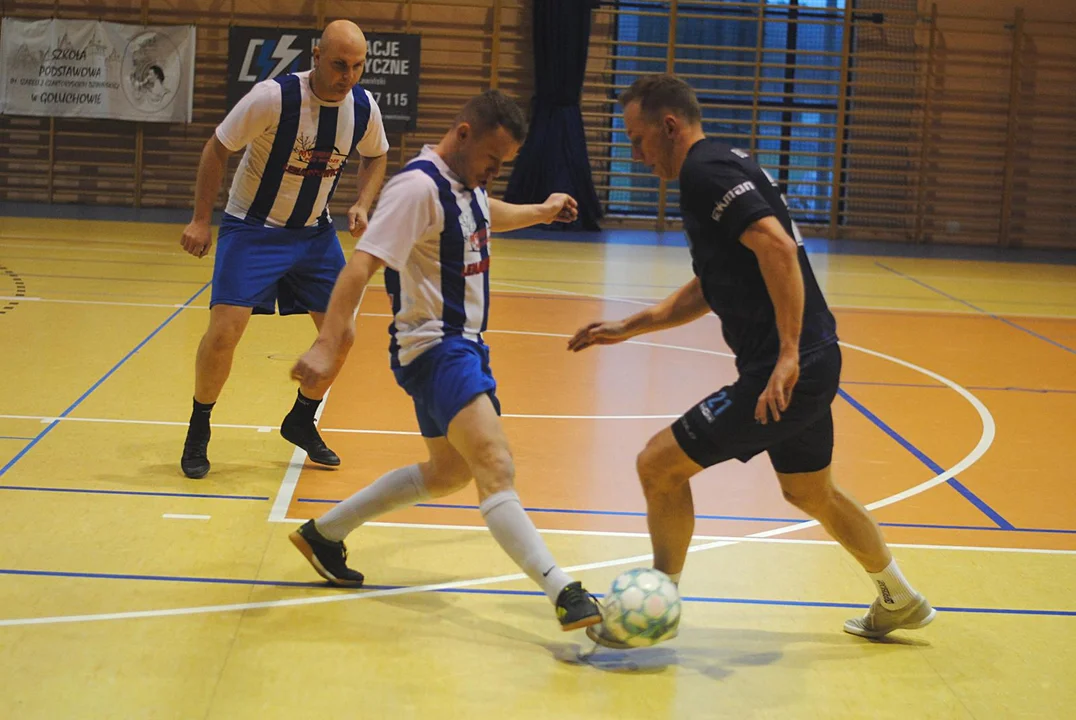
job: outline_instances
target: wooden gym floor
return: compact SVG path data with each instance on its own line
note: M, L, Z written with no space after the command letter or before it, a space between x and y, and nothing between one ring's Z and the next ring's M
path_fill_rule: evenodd
M287 540L288 531L389 469L421 459L422 446L407 397L395 386L387 365L387 303L378 278L364 300L353 355L323 407L319 426L345 463L337 472L312 468L275 432L295 393L286 371L314 337L307 318L254 318L216 411L208 478L187 481L177 466L190 404L195 349L206 324L212 259L194 260L177 247L181 225L3 218L0 225L0 717L7 718L902 718L1066 718L1076 703L1076 511L1071 486L1076 449L1076 266L817 253L812 260L837 317L845 358L844 383L835 406L838 480L874 509L907 575L941 611L931 627L875 644L843 634L840 624L871 602L871 585L852 559L782 500L766 457L711 469L694 481L699 533L680 586L686 602L680 638L649 650L578 657L591 647L582 633L559 633L548 604L484 533L473 489L391 516L352 535L351 561L367 575L370 588L350 593L324 587ZM600 594L620 570L648 563L643 499L634 476L634 458L650 435L735 374L714 317L625 345L568 354L565 337L588 320L626 315L689 279L684 247L500 239L495 241L490 342L522 497L559 561Z

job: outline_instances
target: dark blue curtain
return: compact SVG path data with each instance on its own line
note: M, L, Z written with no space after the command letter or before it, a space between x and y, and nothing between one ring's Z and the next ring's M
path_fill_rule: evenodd
M515 162L505 195L505 201L516 203L542 203L551 192L567 192L579 202L579 219L571 224L554 223L556 229L599 230L598 220L602 217L602 210L593 184L580 107L580 100L588 50L592 8L599 4L594 0L534 0L533 44L536 93L532 103L532 115L527 138Z

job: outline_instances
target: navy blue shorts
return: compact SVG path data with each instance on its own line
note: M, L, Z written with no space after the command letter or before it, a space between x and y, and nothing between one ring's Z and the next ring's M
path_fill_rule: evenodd
M397 382L413 400L422 437L433 438L446 436L449 425L456 415L476 397L482 394L488 394L496 411L500 415L500 404L496 394L496 383L490 370L488 346L458 336L449 336L406 366L393 369Z
M831 405L838 389L842 360L839 346L835 343L802 357L800 375L787 410L781 413L780 422L758 423L754 417L758 399L768 384L770 370L741 376L736 382L709 396L692 408L673 424L672 429L679 445L690 458L704 468L735 458L744 462L764 451L768 453L776 471L783 474L819 471L829 466L832 460L834 437Z
M254 314L274 314L277 304L281 315L326 311L333 286L346 261L335 230L331 224L294 229L266 227L247 223L225 213L218 236L210 306L221 304L253 308Z

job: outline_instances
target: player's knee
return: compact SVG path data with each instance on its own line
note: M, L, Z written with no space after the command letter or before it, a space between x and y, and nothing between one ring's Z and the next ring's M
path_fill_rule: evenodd
M470 469L486 490L493 492L509 489L513 486L515 473L514 459L507 444L491 441L475 449Z
M211 352L228 352L234 350L242 336L245 324L221 322L212 324L207 332L203 341Z
M431 497L440 497L454 492L468 483L472 477L470 469L464 464L438 464L430 462L422 464L423 480Z
M656 443L651 441L637 457L636 462L636 469L645 494L649 494L653 492L663 492L673 489L686 479L671 471L670 464L663 460L663 454Z
M783 487L782 493L785 500L802 511L813 517L824 513L834 500L834 487L829 483L820 483L793 488Z

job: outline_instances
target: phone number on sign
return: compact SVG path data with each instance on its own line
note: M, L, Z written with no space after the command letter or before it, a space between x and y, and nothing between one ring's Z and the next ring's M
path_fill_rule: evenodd
M386 93L376 92L371 92L375 101L379 106L398 107L407 107L409 104L409 98L407 93L396 93L390 92Z

